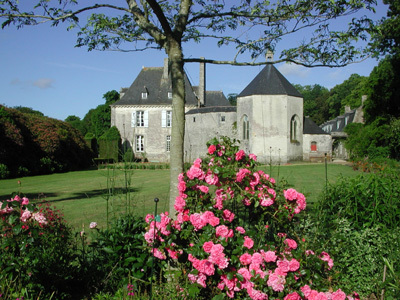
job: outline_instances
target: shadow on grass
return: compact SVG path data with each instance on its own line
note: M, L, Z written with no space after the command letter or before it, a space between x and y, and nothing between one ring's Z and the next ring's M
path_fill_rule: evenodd
M19 196L22 197L27 197L31 201L35 203L43 202L47 202L54 203L63 201L78 200L88 199L101 196L103 195L105 198L108 193L108 189L99 189L95 190L87 191L82 191L82 192L65 195L64 198L62 194L56 193L48 193L44 192L40 193L27 193ZM112 196L125 195L127 192L122 188L114 188L114 192ZM8 195L0 195L0 201L4 201L11 198L11 195L7 194ZM141 189L137 188L130 188L129 193L136 193ZM51 199L55 197L57 199Z

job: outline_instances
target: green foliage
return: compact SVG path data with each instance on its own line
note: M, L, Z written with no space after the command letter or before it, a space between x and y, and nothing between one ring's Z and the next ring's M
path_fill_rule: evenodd
M130 282L135 284L136 288L143 291L148 289L151 276L152 262L151 254L145 246L143 236L146 224L142 218L131 215L124 215L114 221L108 230L99 230L93 235L93 239L90 245L88 254L92 267L92 271L95 274L97 285L103 292L109 292L114 293L119 289L128 284L128 277ZM160 270L160 265L156 264L154 269L158 270L155 274Z
M373 123L376 119L381 118L387 119L387 124L391 117L398 118L400 117L400 107L399 103L400 95L400 54L386 57L374 68L370 74L367 85L368 89L367 93L368 97L364 105L365 119L367 124Z
M391 154L388 147L389 143L390 128L388 125L382 124L381 120L377 120L371 124L367 125L359 123L352 123L346 126L344 130L349 136L345 142L345 146L348 150L352 159L368 157L368 158L372 159L380 157L387 157Z
M334 220L338 218L344 218L352 223L353 228L358 229L375 226L380 224L390 229L396 229L400 224L400 176L398 172L393 172L389 169L384 172L380 172L368 174L363 174L351 179L341 177L335 184L328 186L327 192L322 200L317 205L317 210L321 221L322 227L329 228Z
M3 164L0 164L0 179L4 179L9 177L10 173L8 169L7 165Z
M92 158L92 154L79 132L66 123L58 120L31 114L22 113L16 110L0 106L0 138L2 142L0 145L0 164L5 164L9 168L10 176L44 173L55 171L60 171L75 170L85 168L90 165Z
M229 102L232 106L237 106L237 98L238 94L234 93L229 93L231 94L228 94L227 98Z
M44 114L42 112L35 110L31 109L33 108L18 106L17 106L13 107L13 108L21 112L22 113L28 114L32 114L38 116L44 117Z
M327 100L329 96L329 91L328 89L317 84L313 85L309 85L303 86L296 84L295 86L298 91L302 94L304 102L303 113L304 116L310 116L313 121L317 124L321 124L329 119L329 109Z
M349 105L351 108L355 108L361 105L361 100L362 96L365 92L364 88L366 77L361 76L357 74L352 74L349 78L342 83L334 87L330 90L330 94L327 100L329 108L329 119L333 119L343 113L345 105Z
M59 299L74 299L74 295L77 288L76 283L73 278L76 272L75 257L73 250L73 242L71 229L67 226L60 212L46 204L37 205L24 203L26 198L21 199L17 197L9 201L3 202L0 213L0 226L1 230L0 241L1 254L0 259L0 289L5 299L9 299L24 296L29 299L44 298L48 299L52 297Z
M110 128L98 139L99 153L99 158L104 159L113 159L115 163L119 161L120 149L120 144L121 140L119 130L114 126Z
M79 117L73 115L69 115L65 120L65 122L69 123L70 125L76 129L84 136L87 134L87 130L88 130L85 126L83 122Z
M388 146L390 150L392 158L400 161L400 118L396 119L392 119L390 123L390 128L388 136Z
M333 256L335 268L340 286L347 290L357 291L364 300L372 294L378 297L381 293L382 289L386 287L384 299L399 299L400 295L399 290L392 286L397 281L394 275L386 275L385 283L383 285L384 264L384 260L390 260L394 265L394 271L400 272L400 232L399 228L395 228L388 230L383 224L377 224L360 228L355 228L350 220L339 217L331 221L328 227L311 226L305 236L310 245L315 245L315 247L323 247ZM318 216L315 216L313 223L318 224Z
M378 27L373 33L371 46L371 50L376 56L380 56L386 54L399 54L400 52L400 4L398 0L385 0L384 3L389 5L387 12L387 17L382 18Z

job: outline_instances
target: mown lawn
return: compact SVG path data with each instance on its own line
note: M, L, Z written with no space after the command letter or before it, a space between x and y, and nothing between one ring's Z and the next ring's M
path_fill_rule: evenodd
M107 206L108 201L109 219L129 210L141 215L154 211L154 197L159 198L158 208L159 212L167 210L168 206L167 200L169 193L169 170L134 170L128 173L116 170L90 170L48 175L19 178L14 179L0 180L0 200L7 200L13 192L26 196L33 201L49 201L58 208L62 210L68 222L78 230L83 226L88 227L90 222L96 222L102 227L106 226ZM271 173L275 179L285 179L288 183L306 196L309 203L317 201L318 197L325 187L325 164L295 164L282 166L266 166L260 167L267 173ZM340 174L344 176L355 176L359 173L347 166L335 164L327 164L328 181L333 183ZM130 188L125 185L125 176L131 181ZM114 195L109 197L110 192ZM126 193L127 189L131 192Z

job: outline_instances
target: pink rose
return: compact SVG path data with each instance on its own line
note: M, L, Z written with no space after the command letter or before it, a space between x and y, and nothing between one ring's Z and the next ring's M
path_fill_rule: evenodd
M276 261L277 257L274 251L266 251L268 252L261 251L261 253L263 257L266 262L274 262Z
M331 299L334 300L345 300L346 298L346 294L342 291L339 289L337 291L332 293Z
M216 227L216 236L219 237L228 237L229 232L229 228L228 227L224 225L221 225Z
M289 270L292 272L297 271L300 267L300 265L299 261L295 260L297 259L292 258L289 262Z
M236 177L236 182L241 182L244 178L246 175L247 174L251 173L251 171L247 169L241 169L237 172Z
M209 188L208 187L204 185L200 185L199 187L198 185L199 190L203 192L204 193L208 193L209 192Z
M311 288L307 285L304 286L300 288L300 289L305 296L307 298L308 298L311 292Z
M223 219L226 221L232 222L235 216L235 214L227 209L226 208L223 212Z
M210 155L213 154L216 150L216 146L214 145L210 145L208 148L208 152Z
M291 249L295 249L297 248L297 244L296 241L295 241L291 239L287 239L283 242Z
M235 157L236 161L240 161L245 155L245 152L243 150L239 150L236 154Z
M237 231L242 234L244 234L246 232L244 228L239 226L237 228L236 226L236 231Z
M211 170L208 170L208 171L205 178L206 183L210 185L217 185L219 181L219 179L216 175L211 172Z
M203 250L207 253L211 253L211 250L214 245L215 244L211 241L207 241L209 242L205 242L203 245Z
M20 204L24 205L28 205L29 203L29 199L25 197L22 198L22 203Z
M253 161L257 161L257 156L254 154L249 154L249 158L253 160Z
M284 190L284 196L287 200L291 201L296 200L297 197L297 193L298 194L296 190L292 188L291 188L287 190Z
M241 255L239 259L242 264L244 265L248 265L250 264L252 260L252 256L250 254L246 253L242 254L244 255Z
M295 292L290 294L289 294L285 296L284 300L301 300L301 298L299 294Z
M251 249L253 247L254 243L254 241L250 238L247 236L244 237L244 242L243 246L249 249Z
M31 216L31 212L29 210L25 210L22 214L20 219L21 219L22 222L26 222Z
M184 181L180 181L178 184L178 191L180 192L184 192L186 189L186 182Z
M153 255L158 258L162 260L166 259L166 258L165 254L161 252L158 248L154 248Z

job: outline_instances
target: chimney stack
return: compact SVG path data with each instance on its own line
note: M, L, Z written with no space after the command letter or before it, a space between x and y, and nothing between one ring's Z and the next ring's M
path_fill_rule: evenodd
M164 63L163 76L163 80L168 80L169 70L169 62L168 58L164 58Z
M205 81L206 73L206 69L205 62L200 62L199 84L198 93L199 101L200 106L204 106L206 102L206 79ZM201 59L204 59L204 57L201 57Z

